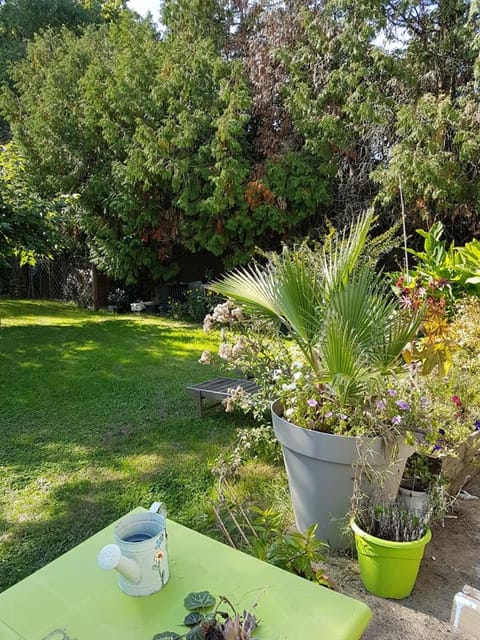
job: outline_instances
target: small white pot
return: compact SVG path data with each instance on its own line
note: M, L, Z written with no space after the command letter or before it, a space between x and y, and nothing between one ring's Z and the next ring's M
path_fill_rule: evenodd
M428 494L423 491L417 491L400 487L399 490L399 494L402 501L405 505L408 510L413 513L419 516L425 513L427 504Z

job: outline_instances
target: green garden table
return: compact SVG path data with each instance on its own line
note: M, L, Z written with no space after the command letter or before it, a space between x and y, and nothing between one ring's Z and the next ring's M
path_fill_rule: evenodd
M359 640L371 619L371 611L365 604L307 581L195 532L172 521L168 521L170 580L160 592L146 597L127 596L117 587L118 573L101 571L97 565L97 555L102 546L113 541L113 532L116 522L0 595L0 640L135 640L151 640L155 634L167 630L183 634L187 630L181 624L186 613L182 601L189 592L207 590L216 595L225 595L241 609L251 607L262 591L256 614L262 620L256 634L262 640L296 640L301 637L322 640Z

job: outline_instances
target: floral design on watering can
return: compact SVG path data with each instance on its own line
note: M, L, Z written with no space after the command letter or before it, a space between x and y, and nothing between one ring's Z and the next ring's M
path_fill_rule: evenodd
M154 502L148 511L130 514L121 519L115 529L115 544L108 545L101 550L98 557L99 566L103 569L107 570L116 569L120 575L119 586L122 591L129 595L136 596L149 595L162 589L169 579L166 524L166 508L162 503Z

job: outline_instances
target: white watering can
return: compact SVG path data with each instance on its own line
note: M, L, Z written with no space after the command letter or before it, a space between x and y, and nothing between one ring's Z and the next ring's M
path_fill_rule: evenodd
M162 502L154 502L149 511L128 515L121 520L116 527L114 533L116 544L110 544L102 548L98 556L98 563L101 569L108 570L114 569L120 573L119 586L124 593L134 596L142 596L151 594L161 590L169 578L169 572L167 550L166 509Z

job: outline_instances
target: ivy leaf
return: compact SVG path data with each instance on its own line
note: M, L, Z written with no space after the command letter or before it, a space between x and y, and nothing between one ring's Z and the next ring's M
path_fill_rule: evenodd
M193 592L187 595L184 601L184 605L189 611L193 611L199 609L208 608L214 606L216 601L215 597L211 595L208 591L204 591L200 592Z
M204 629L203 630L202 625L197 625L191 629L186 636L186 640L205 640L206 633Z
M153 640L179 640L182 636L174 632L168 631L166 631L155 635L152 639Z
M203 615L196 611L193 611L186 616L184 620L184 625L188 626L192 626L196 625L202 621L203 621L204 617Z

